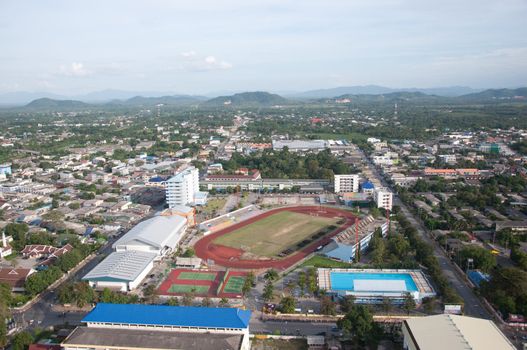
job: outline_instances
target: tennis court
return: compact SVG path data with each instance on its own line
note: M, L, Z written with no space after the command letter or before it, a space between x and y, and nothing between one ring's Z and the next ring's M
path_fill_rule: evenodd
M168 290L168 292L173 293L187 293L204 294L208 294L210 287L210 286L197 285L177 284L172 284Z
M182 280L198 280L209 281L213 281L217 278L217 273L205 272L181 272L177 277L177 279Z
M242 289L245 281L245 277L243 276L230 276L227 281L223 289L223 293L229 293L238 294L242 292Z

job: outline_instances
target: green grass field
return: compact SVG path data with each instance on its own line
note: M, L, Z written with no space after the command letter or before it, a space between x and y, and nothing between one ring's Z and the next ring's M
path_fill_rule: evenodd
M223 290L224 293L241 293L245 281L245 277L241 276L233 276L228 279L226 284Z
M215 280L216 276L216 273L211 273L191 272L181 272L177 277L177 279L186 280L204 280L211 281Z
M207 294L209 290L209 286L194 285L172 284L168 290L168 292L173 293L190 293L203 294Z
M244 250L259 256L271 257L275 256L284 250L291 247L309 237L321 229L328 226L336 224L339 219L315 216L287 211L283 211L272 215L254 223L250 224L232 232L217 238L214 243Z

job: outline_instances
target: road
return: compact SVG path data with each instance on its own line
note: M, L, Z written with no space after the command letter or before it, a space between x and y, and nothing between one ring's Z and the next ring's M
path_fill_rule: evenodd
M315 335L323 333L333 333L336 326L336 323L315 323L311 322L273 321L263 321L258 318L257 312L250 320L250 329L252 334L270 334L293 335Z
M393 204L399 206L405 216L416 229L425 242L433 248L434 255L437 259L444 274L450 284L464 300L464 311L465 315L488 319L492 319L491 315L484 306L482 302L474 293L472 289L458 273L452 261L447 257L439 246L434 240L430 238L428 231L424 226L421 221L416 219L405 204L396 196L395 191L385 180L368 158L363 154L363 159L367 160L369 168L372 173L385 187L389 188L394 194Z

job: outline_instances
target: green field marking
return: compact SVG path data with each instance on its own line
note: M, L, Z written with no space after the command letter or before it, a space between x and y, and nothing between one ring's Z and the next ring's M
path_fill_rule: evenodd
M182 280L201 280L214 281L216 278L216 273L212 273L192 272L181 272L177 277L177 279Z
M277 255L287 248L293 247L298 243L308 238L325 227L336 224L339 220L338 218L329 218L287 211L281 211L260 220L221 236L214 240L214 243L240 249L259 256L273 257Z
M243 276L231 276L227 281L225 286L223 290L224 293L241 293L245 281L245 277Z
M194 285L172 284L168 290L169 293L190 293L203 294L207 294L209 290L210 286Z

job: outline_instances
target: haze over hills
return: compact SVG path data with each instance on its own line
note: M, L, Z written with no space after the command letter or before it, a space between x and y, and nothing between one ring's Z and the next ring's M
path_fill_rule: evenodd
M88 107L91 105L81 101L73 100L58 100L47 98L42 98L34 100L25 106L26 108L37 109L49 109L78 108Z
M468 87L458 86L430 88L391 88L375 85L366 85L364 86L352 86L313 90L290 95L299 98L328 98L345 95L377 95L398 92L421 92L425 94L443 96L449 97L465 95L466 94L479 92L485 89L475 89Z

